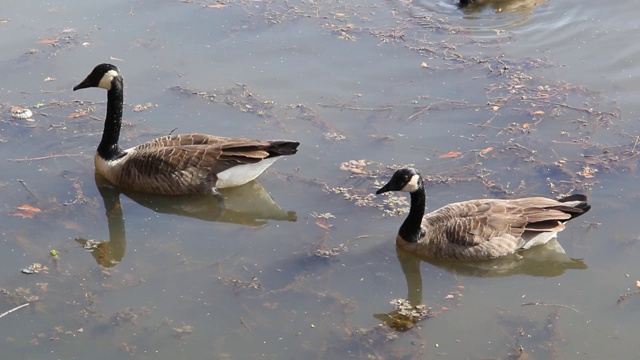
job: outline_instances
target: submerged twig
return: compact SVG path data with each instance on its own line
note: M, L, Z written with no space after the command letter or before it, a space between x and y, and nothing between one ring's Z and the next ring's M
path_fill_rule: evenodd
M574 311L578 313L582 313L580 311L570 306L561 304L553 304L541 302L527 302L529 303L524 303L520 305L523 306L530 306L534 305L545 306L555 307L566 308Z
M565 108L577 111L585 112L591 115L593 114L600 115L600 114L609 115L617 118L620 116L614 112L597 110L592 109L588 108L575 106L564 103L561 103L553 101L537 99L523 99L522 101L533 103L541 103Z
M631 152L634 153L637 145L640 138L640 136L636 136L633 148L632 148Z
M21 179L17 179L20 183L25 189L29 194L39 201L41 200L41 199L37 193L36 193L28 187L25 181Z
M241 324L248 330L249 334L250 332L251 334L252 330L244 320L241 316L240 319Z
M43 157L25 158L13 159L9 159L7 160L13 162L34 161L45 160L53 158L66 157L73 157L84 156L84 154L49 154L51 155L41 156Z
M640 295L640 289L635 291L634 291L623 294L622 294L618 297L617 304L619 305L627 300L632 296L636 295Z
M334 105L318 103L317 105L321 107L328 108L335 108L347 110L361 111L376 112L381 112L394 110L392 106L369 107L362 107L344 104L338 104Z
M29 305L31 303L26 303L0 314L0 318L1 318L11 313Z

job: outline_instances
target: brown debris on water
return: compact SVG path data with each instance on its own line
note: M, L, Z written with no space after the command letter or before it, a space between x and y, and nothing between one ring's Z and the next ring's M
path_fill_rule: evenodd
M336 333L334 338L322 349L320 358L331 359L350 357L361 359L424 359L423 347L425 346L426 340L420 336L419 332L412 332L407 336L412 342L406 343L398 332L387 326L380 325L369 329L365 328L351 327L343 330L347 334L340 336Z
M262 285L258 279L246 266L242 266L243 270L248 274L250 280L245 280L230 276L220 275L217 278L217 282L227 286L231 286L235 294L239 294L243 290L255 290L262 291L263 289ZM223 273L223 265L225 261L218 262L218 266L220 273Z
M616 103L575 84L542 80L531 74L530 69L556 66L543 59L513 60L504 56L468 55L464 47L487 47L509 38L477 39L445 18L417 16L409 11L409 2L396 3L381 25L369 18L382 9L379 4L364 6L349 3L311 2L230 1L218 4L195 3L205 11L224 11L233 6L248 10L247 29L253 31L260 26L276 26L291 21L312 19L318 28L346 44L372 37L381 46L402 47L420 56L415 63L416 74L427 75L434 71L455 71L475 68L491 83L485 88L486 101L474 103L448 98L431 99L422 94L398 103L359 104L351 97L326 100L327 104L278 104L252 91L250 85L237 84L226 88L203 91L177 87L171 89L212 102L225 104L242 113L250 113L284 128L279 119L288 117L305 122L325 144L346 143L354 137L317 110L328 108L370 116L375 121L398 121L402 124L416 124L435 112L474 111L473 121L461 139L473 145L465 148L411 149L431 158L413 165L423 170L427 187L448 187L469 183L482 184L489 196L512 197L533 192L559 195L581 190L589 191L602 177L624 171L636 174L640 151L637 136L618 125L620 118ZM309 226L320 233L311 237L308 248L295 255L307 266L311 257L321 259L319 268L296 267L291 280L281 287L261 292L263 276L240 259L230 265L226 258L219 262L215 280L234 292L238 300L237 328L252 335L282 329L282 319L305 321L314 341L300 345L310 349L308 358L320 358L423 359L426 340L420 330L401 334L387 326L364 327L351 324L360 304L334 289L328 279L337 272L332 263L348 250L349 241L332 241L335 219L320 209ZM67 320L91 329L92 337L108 336L116 330L130 339L110 342L126 353L135 354L148 350L137 347L148 338L156 338L158 329L165 330L164 336L186 342L194 328L178 321L152 327L141 324L140 316L150 310L127 308L114 314L103 310L100 302L114 291L141 283L143 278L126 277L116 269L63 268L53 274L39 274L49 280L0 292L5 301L14 305L27 301L39 302L25 311L41 311L46 296L46 310L57 310L52 303L73 311ZM409 203L407 197L372 195L401 164L381 164L360 156L352 160L345 159L328 179L309 179L297 174L270 173L288 181L298 182L356 205L377 208L389 217L405 214ZM511 346L509 358L521 359L542 352L541 358L557 358L563 339L558 329L562 307L557 307L543 320L531 316L504 314L498 319ZM62 139L77 130L98 138L104 118L95 114L95 104L87 102L59 103L52 102L39 108L34 128L46 126L39 123L41 116L57 120L45 130ZM67 176L68 198L60 200L44 198L23 184L34 201L27 203L43 212L33 212L38 221L51 222L83 212L101 212L97 199L87 198L79 176ZM48 35L22 58L37 59L80 45L89 47L91 42L72 31L62 31ZM90 154L36 154L16 161L46 164L73 158L90 163ZM180 271L187 275L212 268L180 255L181 265L168 269L172 273ZM81 331L57 327L37 335L33 342L72 337ZM286 305L292 297L316 304L323 315L307 315ZM29 253L42 253L42 259L30 259L43 262L47 252L37 240L23 236L15 241ZM620 132L620 143L598 143L598 135L604 131ZM382 146L398 135L373 132L365 137ZM554 126L556 137L539 140L538 135L546 126ZM122 135L139 136L141 130L126 121ZM638 294L640 289L619 296L619 306ZM56 293L61 285L72 286L73 292ZM128 106L134 112L149 109L148 105ZM403 329L421 316L414 316L412 308L409 323L401 322ZM542 310L555 304L534 303ZM25 276L16 271L16 279L22 284ZM505 172L515 173L514 177L503 177ZM212 340L224 343L224 335ZM146 265L136 263L142 273ZM455 300L455 293L444 298ZM2 112L10 118L8 108ZM8 136L0 141L13 141Z
M374 316L383 322L393 330L403 332L410 330L419 322L425 319L435 316L437 314L432 309L422 304L413 305L408 299L394 299L389 302L394 308L394 310L385 314L378 314Z
M636 281L636 285L637 289L634 291L630 291L626 293L619 295L617 302L617 306L622 307L623 303L627 301L630 298L634 296L640 295L640 281Z
M329 140L344 140L345 136L341 134L339 129L329 122L320 117L312 107L304 104L294 104L285 106L285 112L287 113L296 111L295 118L309 122L313 126L323 132L324 137Z
M270 100L262 100L258 95L253 93L248 86L244 84L236 83L235 86L226 88L216 89L208 91L194 90L181 86L174 86L169 88L170 90L190 96L197 96L201 98L214 103L225 104L234 108L244 113L248 113L256 115L268 121L273 121L282 127L274 109L274 102Z
M495 316L498 324L501 328L505 336L511 344L512 348L508 355L507 359L529 359L531 354L536 354L536 358L559 359L563 358L562 347L565 342L565 336L559 329L562 318L563 309L568 309L580 313L575 309L569 306L561 304L553 304L542 302L527 303L521 305L526 306L534 305L554 308L543 319L539 319L537 312L525 314L521 313L515 313L502 309L498 309Z

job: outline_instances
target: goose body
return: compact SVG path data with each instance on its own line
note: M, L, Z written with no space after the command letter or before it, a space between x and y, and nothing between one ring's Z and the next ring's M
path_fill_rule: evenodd
M590 208L584 195L576 194L557 200L541 197L534 197L515 199L480 199L453 203L424 215L426 198L423 181L419 173L414 168L404 168L397 171L389 182L375 193L379 194L391 191L409 191L411 198L410 212L400 228L396 240L397 246L405 251L431 258L444 258L462 260L475 260L490 259L508 255L538 245L545 244L565 228L564 222L588 212Z
M219 188L240 186L256 178L280 156L295 154L300 143L286 140L274 141L254 140L242 138L228 138L202 134L191 134L171 135L157 138L137 146L124 150L118 144L123 112L123 78L116 66L109 64L100 64L79 84L73 88L73 91L91 87L99 87L107 90L107 111L103 134L94 159L96 171L114 185L127 190L149 193L170 195L193 194L213 194Z

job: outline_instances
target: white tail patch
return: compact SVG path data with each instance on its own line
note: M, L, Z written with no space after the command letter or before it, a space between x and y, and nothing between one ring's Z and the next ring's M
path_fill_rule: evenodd
M100 81L98 86L101 88L106 89L107 91L111 90L112 80L119 75L117 71L113 70L108 70L103 76Z
M529 249L532 247L545 244L555 237L557 236L557 232L541 232L534 236L529 239L524 239L528 241L523 245L522 249Z
M276 156L271 158L265 159L257 163L253 164L238 165L217 174L218 180L216 184L216 188L223 188L239 186L244 184L256 178L268 168L272 164L277 160Z

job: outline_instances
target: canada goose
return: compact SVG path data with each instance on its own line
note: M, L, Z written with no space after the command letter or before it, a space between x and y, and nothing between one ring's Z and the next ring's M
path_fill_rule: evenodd
M216 188L240 186L256 178L281 155L291 155L296 153L300 142L286 141L267 141L238 138L227 138L201 134L170 135L158 138L129 149L123 150L118 144L123 112L123 78L117 67L111 64L100 64L79 84L73 88L73 91L91 87L99 87L107 90L107 110L103 134L94 159L96 171L110 182L118 187L129 190L148 193L171 195L186 194L216 194Z
M504 200L498 199L482 199L465 201L447 205L425 215L425 204L426 200L423 179L415 168L403 168L396 171L389 182L375 193L380 194L391 191L400 191L409 192L411 197L410 212L400 228L396 240L397 246L405 251L431 258L444 258L462 260L476 260L496 258L538 245L545 244L564 228L564 223L587 212L590 208L584 195L576 194L557 200L539 197Z

